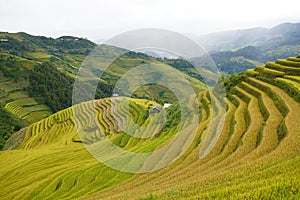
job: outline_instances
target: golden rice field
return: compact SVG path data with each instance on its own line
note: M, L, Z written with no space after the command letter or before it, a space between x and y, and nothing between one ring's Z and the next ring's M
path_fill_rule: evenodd
M300 56L279 60L246 72L243 81L235 87L235 93L225 100L226 106L225 111L214 92L206 90L197 95L200 118L199 126L195 130L195 136L189 145L176 160L164 168L146 173L131 173L113 169L97 161L84 146L94 144L106 138L120 148L133 152L150 152L162 148L173 140L180 127L176 123L156 134L161 114L166 112L174 122L179 115L175 104L164 110L159 114L146 114L157 104L151 101L119 97L103 99L83 103L54 114L29 126L19 147L14 150L0 152L0 199L300 199L300 106L298 96L300 92ZM182 134L191 134L190 124L194 118L190 117L182 126ZM193 117L192 97L186 99L186 108ZM125 134L138 124L141 128L132 135ZM12 107L13 112L21 116L25 114L16 107ZM78 136L77 129L84 129L87 134ZM153 163L153 169L163 161L159 160ZM167 160L171 150L166 152L163 158ZM75 108L77 115L72 115ZM123 163L125 168L129 163ZM226 113L222 119L222 112ZM221 127L220 132L215 131Z

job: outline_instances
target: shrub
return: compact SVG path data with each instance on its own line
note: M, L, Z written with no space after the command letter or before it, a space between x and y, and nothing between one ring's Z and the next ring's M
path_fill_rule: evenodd
M255 72L256 71L260 72L264 70L265 67L263 66L258 66L255 68Z
M256 69L248 69L245 73L246 73L246 75L251 77L255 77L260 74L256 71L254 70Z
M231 76L228 78L222 77L225 88L227 96L230 96L234 87L240 83L245 79L246 79L246 76L242 73L238 74L235 74Z

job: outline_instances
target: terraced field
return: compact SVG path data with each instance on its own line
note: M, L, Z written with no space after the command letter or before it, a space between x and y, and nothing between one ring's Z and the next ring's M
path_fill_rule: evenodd
M299 82L300 56L285 60L281 60L244 72L242 80L225 100L228 109L223 109L213 90L207 90L199 93L197 97L200 115L200 121L193 139L190 144L174 162L159 170L147 173L131 173L113 169L97 161L84 146L96 144L108 139L117 146L128 151L140 153L162 148L175 138L179 125L175 123L155 134L161 114L167 113L174 122L179 115L176 103L160 113L152 115L148 112L156 103L150 101L117 97L83 103L59 112L30 126L27 130L24 139L17 150L0 152L0 199L73 199L77 198L90 199L300 199L300 122L299 118L300 108L300 91ZM190 128L192 117L184 123L182 131L186 133L193 133ZM153 163L153 168L168 158L170 152L166 152L163 159ZM84 130L86 134L78 136L76 128ZM79 115L73 116L72 109L78 111ZM138 130L130 130L137 125L142 127ZM187 110L192 110L191 104L187 103ZM214 131L221 126L219 134ZM124 170L129 163L123 163ZM129 114L125 109L129 104ZM124 134L129 131L132 135ZM222 112L226 113L222 119ZM103 149L103 153L110 154ZM186 100L190 102L192 97Z
M25 90L27 83L23 81L14 81L4 77L0 75L1 79L0 86L0 103L2 103L7 110L15 115L19 118L22 119L31 124L47 117L52 114L51 110L44 104L40 104L34 99L29 97L28 93Z

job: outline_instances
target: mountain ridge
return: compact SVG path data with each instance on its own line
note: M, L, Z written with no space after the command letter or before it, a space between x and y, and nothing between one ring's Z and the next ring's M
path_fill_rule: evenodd
M300 50L300 39L299 35L300 29L300 23L283 23L271 28L256 28L240 30L235 30L210 34L194 39L197 41L208 50L208 55L201 57L203 58L196 58L197 62L204 65L207 56L210 56L215 61L216 65L220 71L229 74L239 73L243 71L264 63L273 61L279 58L284 58L293 56L297 56Z
M221 32L217 32L204 35L200 36L192 36L192 38L204 47L208 52L221 51L233 51L246 46L268 46L268 41L273 41L270 43L278 43L282 42L282 43L286 42L291 45L292 41L297 41L299 44L299 37L295 38L295 33L299 33L300 23L293 23L287 22L275 26L271 28L256 27L254 28L236 30L232 30ZM285 40L281 41L281 39L282 38ZM270 45L269 48L273 48Z

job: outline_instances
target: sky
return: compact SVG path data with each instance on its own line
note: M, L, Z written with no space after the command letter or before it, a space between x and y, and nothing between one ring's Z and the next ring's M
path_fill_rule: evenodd
M141 28L159 28L172 30L185 34L192 34L199 35L214 32L236 29L242 29L256 27L271 27L284 22L300 22L299 0L285 0L283 1L255 0L248 1L238 0L138 0L53 0L0 0L0 31L11 32L26 32L30 34L47 36L55 38L64 35L70 35L87 38L94 41L104 39L108 39L120 33Z

